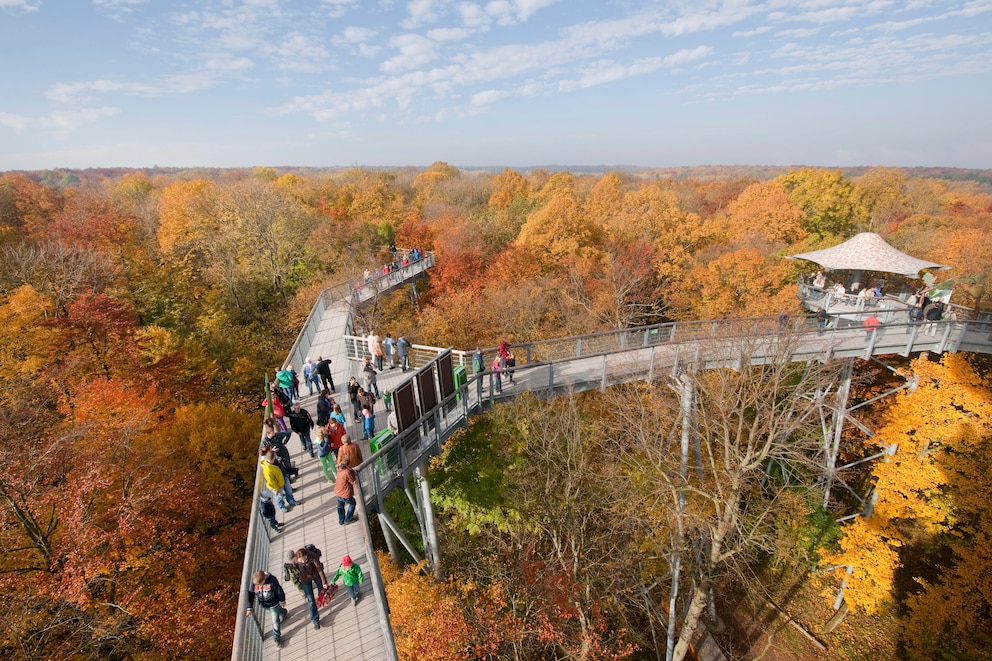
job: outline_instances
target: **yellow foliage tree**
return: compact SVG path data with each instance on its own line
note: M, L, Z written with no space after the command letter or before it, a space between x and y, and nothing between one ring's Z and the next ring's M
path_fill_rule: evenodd
M547 266L551 266L569 257L594 255L597 251L601 241L601 234L598 227L591 221L573 196L565 194L556 194L551 197L544 206L531 214L522 228L517 240L519 245L529 249L542 258Z
M527 197L529 190L529 185L526 179L519 172L512 170L504 169L504 171L494 177L493 182L495 190L491 195L488 202L489 206L494 206L507 209L516 197Z
M668 297L673 310L679 319L706 319L732 317L750 317L792 312L796 307L795 287L789 284L789 272L777 261L771 264L765 255L753 248L744 248L724 254L705 264L698 265L684 274L682 282L670 289Z
M770 243L791 244L801 240L809 233L800 225L805 213L801 209L793 204L788 194L778 181L769 181L750 185L728 205L726 217L728 238L758 235Z
M946 354L940 363L918 358L912 366L919 383L914 393L900 393L888 411L886 422L875 435L881 446L898 445L895 455L874 465L873 474L877 498L871 517L846 526L840 551L824 556L824 563L854 568L844 593L848 604L871 613L892 599L894 570L902 563L899 554L906 541L906 531L915 530L948 544L955 557L935 582L918 579L924 590L907 601L910 609L905 628L915 658L936 658L936 650L954 648L967 654L988 641L992 630L992 619L988 615L992 601L992 557L988 543L992 529L992 516L988 514L987 495L992 488L992 386L963 354Z

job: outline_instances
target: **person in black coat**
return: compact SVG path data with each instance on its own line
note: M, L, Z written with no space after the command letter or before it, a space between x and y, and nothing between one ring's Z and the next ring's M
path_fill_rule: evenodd
M322 389L318 396L317 405L317 416L316 423L318 427L325 427L329 421L333 406L333 402L330 397L329 393L326 389Z
M331 360L318 357L318 361L316 364L316 373L322 381L322 388L334 392L335 388L330 366L332 362Z
M314 426L314 422L311 416L307 410L302 408L299 401L295 401L288 415L291 429L299 436L301 443L305 452L309 453L311 457L315 456L314 449L311 438L311 431Z

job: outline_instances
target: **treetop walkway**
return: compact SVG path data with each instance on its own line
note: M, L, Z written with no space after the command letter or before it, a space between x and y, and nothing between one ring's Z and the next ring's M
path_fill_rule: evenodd
M516 361L512 386L504 379L500 389L493 371L471 374L472 351L413 344L410 353L412 373L388 368L378 374L379 389L392 391L400 433L377 435L376 452L367 441L359 442L365 460L358 468L358 524L338 527L332 485L325 482L316 462L297 450L296 464L301 466L302 505L286 516L287 525L282 535L270 537L254 503L249 524L242 593L251 573L261 567L279 576L288 551L311 542L322 548L329 578L343 553L349 553L368 574L372 594L353 608L340 594L322 615L322 630L310 629L304 599L288 585L290 618L283 632L285 646L263 645L263 618L246 619L240 602L232 659L304 658L397 659L388 617L389 609L372 544L368 513L375 512L391 556L397 558L399 544L418 562L422 557L386 511L386 499L395 489L404 491L420 521L424 551L430 564L438 573L440 553L434 528L425 463L453 433L468 425L468 418L491 407L496 401L528 391L546 397L589 390L713 367L741 368L743 359L755 364L780 359L783 353L792 361L873 358L886 355L908 356L922 352L992 352L992 323L985 321L910 322L903 302L893 299L867 309L857 309L857 303L831 309L830 323L821 330L811 316L801 315L670 323L513 345ZM359 375L361 362L368 353L367 338L356 333L352 312L357 304L423 273L434 262L431 254L397 273L391 282L325 292L316 303L286 362L301 365L304 356L332 357L338 394L350 374ZM802 288L803 303L812 311L824 305L822 297ZM496 348L486 348L483 364L488 366L496 355ZM351 421L347 429L354 440L363 436ZM880 322L865 329L864 321L873 316ZM742 342L748 344L747 356L741 353Z

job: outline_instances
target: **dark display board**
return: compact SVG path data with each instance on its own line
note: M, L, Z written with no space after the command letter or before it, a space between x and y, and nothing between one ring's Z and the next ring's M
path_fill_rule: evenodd
M433 366L416 374L418 396L422 412L432 411L437 405L437 397L435 387L435 383Z
M413 381L409 380L397 387L393 394L393 405L396 409L398 430L401 432L413 425L419 417L415 400Z
M455 391L451 353L447 353L439 358L437 362L441 399L444 400Z

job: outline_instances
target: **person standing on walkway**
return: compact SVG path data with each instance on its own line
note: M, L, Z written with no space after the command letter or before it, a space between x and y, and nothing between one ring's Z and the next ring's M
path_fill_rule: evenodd
M866 332L866 339L870 339L873 333L880 325L880 321L877 316L873 314L863 321L863 327Z
M338 471L335 483L334 492L337 499L337 509L340 526L357 520L354 515L357 504L354 495L357 476L350 465L350 459L346 457L338 463Z
M367 406L374 414L374 407L377 401L375 396L372 392L360 387L358 397L359 410Z
M337 420L343 427L346 423L346 419L344 415L340 406L335 402L332 407L332 412L330 418Z
M472 357L472 361L473 371L474 374L479 374L484 373L485 369L484 357L481 348L478 347Z
M319 357L315 367L317 375L322 382L323 389L327 389L330 393L335 391L331 367L332 360Z
M384 359L386 352L382 339L377 338L373 354L375 361L376 368L379 372L383 370Z
M329 392L325 389L322 389L317 400L317 413L316 426L321 427L325 426L331 417L332 403Z
M390 333L387 333L383 343L384 344L385 354L388 360L390 370L396 368L396 360L397 356L396 349L396 341L392 338Z
M285 603L286 599L284 591L277 578L261 570L254 573L252 577L252 585L248 591L248 605L245 617L252 617L254 604L256 600L261 608L268 610L271 616L273 641L277 646L281 646L281 623L288 614Z
M362 407L363 421L363 425L364 439L369 440L375 435L375 418L373 413L369 406L365 405Z
M502 392L502 381L501 383L502 374L503 360L498 354L494 359L491 365L491 369L493 382L493 388L497 394Z
M316 601L327 581L323 566L320 560L320 552L311 544L297 550L294 559L294 563L298 570L301 582L301 586L308 605L310 618L315 630L320 630L319 613Z
M370 358L366 357L363 369L366 390L370 389L374 390L375 396L379 398L379 390L377 384L377 371L371 363Z
M498 356L500 363L500 368L505 368L509 353L511 348L511 344L507 340L502 340L498 346Z
M276 520L276 509L268 492L264 491L260 497L260 510L261 514L275 533L280 533L282 525Z
M353 418L356 423L361 421L361 411L358 397L360 392L362 389L357 380L353 375L350 379L347 387L350 399L353 406Z
M335 465L337 462L338 453L343 443L343 438L346 434L346 429L344 425L340 424L336 418L332 418L328 423L325 429L325 436L335 458Z
M342 559L341 563L332 580L335 585L340 577L344 585L348 592L353 604L357 604L360 598L360 585L364 580L364 576L362 571L358 565L354 563L349 555L345 555Z
M284 485L286 478L278 464L273 460L270 460L270 456L274 459L274 449L267 447L260 453L260 462L265 490L262 494L274 497L279 508L284 513L289 511L290 505L285 502Z
M301 403L297 400L293 404L288 417L290 422L290 427L299 437L304 451L310 454L311 458L315 456L314 450L311 437L311 431L315 425L311 416L307 410L302 408Z
M332 482L336 480L336 473L335 468L336 458L332 450L331 445L326 436L324 428L318 427L316 430L317 450L317 454L327 481Z
M370 330L370 331L366 338L367 348L367 357L373 358L376 354L376 348L379 344L379 337L375 332Z
M828 315L825 309L820 308L816 314L815 317L817 328L817 335L823 335L824 330L826 327L828 319Z
M402 371L404 372L409 369L409 352L411 348L411 344L407 339L404 334L400 334L396 343L396 348L397 354L400 360Z
M315 389L318 393L321 389L319 383L316 382L316 366L310 357L306 357L302 372L303 378L308 388L309 396L315 395Z
M268 447L261 461L266 487L274 492L278 501L281 495L285 500L285 506L280 503L280 507L284 512L298 504L293 493L289 475L278 457L275 447Z
M278 426L282 432L286 432L286 425L284 420L285 414L285 409L283 400L286 394L281 394L281 390L276 383L270 383L270 388L269 397L264 398L261 404L263 409L267 409L271 398L273 415L272 419ZM287 403L290 400L286 399Z
M288 399L290 404L293 400L294 396L293 385L293 381L294 377L292 365L288 365L276 373L276 382L281 391L285 394Z
M342 444L338 451L337 455L339 463L347 459L350 466L354 467L359 465L363 462L363 457L361 449L357 444L351 442L349 434L344 434L341 438Z

